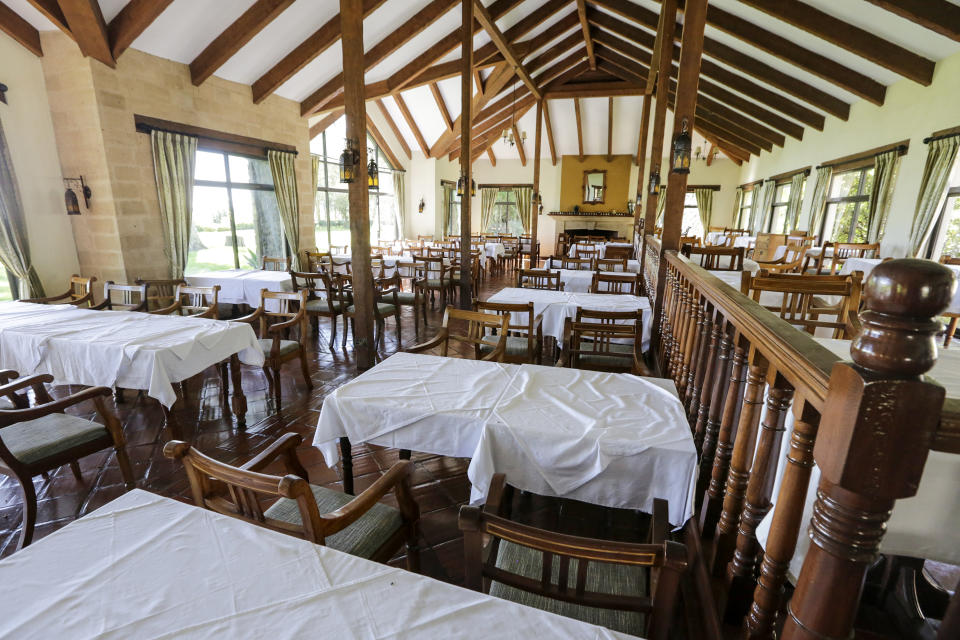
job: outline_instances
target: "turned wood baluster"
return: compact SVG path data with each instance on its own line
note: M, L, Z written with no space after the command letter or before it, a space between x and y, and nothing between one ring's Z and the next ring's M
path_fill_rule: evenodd
M700 326L698 352L692 387L692 391L687 416L692 428L695 428L701 397L702 386L707 366L707 358L712 327L713 308L709 304L704 313L704 318Z
M778 374L768 393L767 412L762 422L759 438L747 488L745 505L740 519L735 553L727 568L728 598L725 618L728 623L739 624L749 607L755 585L755 574L761 550L756 534L756 528L771 507L771 496L779 461L782 438L785 428L785 421L794 392Z
M702 503L702 499L708 484L716 450L721 417L725 403L727 386L730 378L730 351L733 343L730 334L734 329L729 324L726 331L722 335L718 349L716 366L712 376L712 387L710 391L710 402L700 460L700 467L695 497L699 508Z
M672 337L670 321L675 312L679 291L679 285L676 272L671 269L668 272L668 277L665 284L664 299L664 311L661 315L661 319L660 334L661 338L659 354L659 361L661 372L664 376L668 375L667 367L668 363L667 359L669 355L670 351Z
M692 319L692 312L694 294L689 285L684 288L682 296L682 303L676 325L675 340L672 358L671 376L675 384L679 386L683 360L687 347L686 339L689 325Z
M866 572L877 556L885 525L896 500L916 495L931 442L939 424L945 393L943 388L922 377L936 362L935 334L942 326L934 319L950 304L955 286L950 270L932 261L905 259L884 262L875 268L866 283L863 330L850 347L853 364L837 363L834 368L813 455L822 474L810 526L811 542L788 611L782 637L786 640L842 639L850 638Z
M702 449L710 407L711 395L718 354L722 336L722 317L718 315L714 321L707 352L705 373L701 389L701 396L694 433L695 446L699 454Z
M726 569L735 549L738 528L744 502L762 409L767 367L767 362L755 352L752 356L753 362L748 368L744 398L728 475L722 510L717 529L714 559L712 567L714 576L720 578L726 576Z
M675 380L675 374L676 364L678 355L682 350L680 343L682 337L683 325L688 304L688 289L686 281L678 280L679 284L677 294L677 302L671 322L671 327L672 333L670 345L670 352L667 358L668 366L668 377Z
M730 378L720 428L717 439L716 451L708 488L701 509L701 530L705 537L713 537L723 504L724 492L726 483L743 400L744 385L746 377L746 350L738 345L732 353Z
M698 292L695 290L692 291L692 304L688 311L689 317L685 333L683 356L682 363L680 368L677 386L679 397L684 397L695 351L699 325L703 312L703 304Z
M696 322L694 338L694 342L691 354L691 360L685 384L685 392L683 396L683 401L685 408L688 412L691 404L696 376L703 347L703 342L702 338L704 323L706 316L706 310L709 306L708 301L704 300L696 309Z
M795 421L781 487L774 508L774 513L750 612L747 619L748 638L774 639L774 628L789 564L796 549L812 467L814 466L813 449L820 420L819 413L807 402L797 402L794 408Z

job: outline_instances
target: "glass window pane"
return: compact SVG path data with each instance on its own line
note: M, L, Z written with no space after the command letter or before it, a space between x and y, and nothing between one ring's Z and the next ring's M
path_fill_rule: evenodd
M862 171L856 170L837 174L833 178L831 184L830 198L839 198L853 195L857 195Z
M945 215L949 217L944 222L944 234L945 238L941 253L941 255L949 255L955 257L960 257L960 196L951 196L946 202Z
M349 211L348 198L347 194L343 192L337 192L331 191L329 194L329 207L331 244L335 246L350 245Z
M192 274L214 270L230 269L235 267L227 188L221 187L194 186L193 202L192 226L186 274Z
M327 214L327 203L326 192L322 191L317 191L315 201L315 245L320 252L329 250L329 239L328 230L329 220Z
M681 225L682 230L681 235L686 236L692 236L703 237L703 227L699 215L697 207L685 207L683 213L683 217Z
M260 269L263 257L285 257L283 237L275 193L271 191L259 191L235 188L232 192L240 268Z
M341 154L345 147L346 127L345 117L343 116L325 130L324 134L326 143L326 157L334 162L338 162Z
M332 162L325 163L328 183L327 184L328 188L341 189L346 189L348 185L340 182L339 165Z
M273 185L272 174L267 160L259 158L253 158L242 156L236 156L232 155L228 157L229 161L230 179L231 183Z
M398 240L396 202L394 195L385 195L381 194L379 198L379 235L381 243L391 243Z
M831 241L836 242L849 242L850 232L856 213L858 203L854 202L842 202L837 205L836 216L833 233L831 237Z
M196 156L195 170L194 175L196 180L226 182L226 177L223 154L198 150Z

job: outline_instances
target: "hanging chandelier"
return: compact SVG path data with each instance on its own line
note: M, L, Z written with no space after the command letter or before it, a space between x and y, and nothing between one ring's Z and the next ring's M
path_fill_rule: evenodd
M513 132L516 128L516 82L513 83L513 98L511 118L511 125L503 130L502 137L503 142L513 148L518 142L522 144L527 140L527 135L525 131L519 131L519 140L516 139Z

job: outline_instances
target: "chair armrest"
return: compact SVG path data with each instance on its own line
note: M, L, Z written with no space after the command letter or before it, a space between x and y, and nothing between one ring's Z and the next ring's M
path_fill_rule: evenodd
M178 300L173 302L170 306L159 309L156 309L152 311L148 311L149 314L158 315L169 315L174 313L179 312L182 307L182 302Z
M507 505L505 500L507 491L506 477L504 473L496 473L492 477L485 502L482 508L485 513L501 516L505 516L505 509Z
M411 353L420 353L440 346L448 336L448 329L444 327L441 327L440 331L431 339L426 342L406 348L404 351Z
M308 480L307 474L297 458L295 453L296 449L303 441L303 437L296 433L286 433L259 454L239 468L247 471L258 472L271 464L280 456L285 456L288 469L301 478Z
M218 319L219 313L218 304L214 304L202 312L190 314L188 317L199 318L214 319Z
M0 396L6 396L17 408L24 409L29 407L27 400L21 396L17 396L15 392L28 388L33 388L39 402L51 402L50 397L43 385L46 383L53 383L54 377L48 374L39 374L10 382L0 387ZM5 370L0 373L6 375L13 374L14 379L18 375L16 371L10 370Z
M368 511L387 493L392 490L398 492L398 502L406 519L415 520L419 518L419 510L411 499L401 499L400 493L410 497L410 475L413 469L413 463L408 460L401 460L395 464L382 476L367 489L348 503L336 511L321 515L321 519L325 525L322 533L324 537L332 535L344 529L360 518Z
M231 322L240 322L244 323L251 324L263 316L264 312L264 308L260 306L248 315L237 318L232 319Z
M23 302L43 304L48 303L55 302L66 299L70 297L73 291L68 290L67 292L58 295L45 297L31 298L20 300Z
M6 369L4 370L0 370L0 385L4 385L13 380L19 377L19 373L17 371L10 369Z
M495 348L488 354L480 359L483 361L492 361L501 362L506 351L506 334L501 334L498 342Z
M53 413L59 413L69 407L85 401L111 395L111 388L102 386L89 388L67 397L30 408L6 410L0 413L0 427L5 427L16 423L40 418Z
M97 304L90 307L90 309L95 310L103 310L107 309L110 304L109 298L105 298L104 300Z
M304 315L304 309L301 308L296 315L289 320L269 326L268 333L272 335L278 335L288 328L295 326L301 322L302 322Z

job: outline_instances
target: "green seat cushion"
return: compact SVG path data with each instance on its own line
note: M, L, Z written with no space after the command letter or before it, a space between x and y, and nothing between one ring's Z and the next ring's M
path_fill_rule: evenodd
M402 305L411 305L415 304L416 300L416 294L413 292L405 292L398 292L396 293L398 303ZM387 297L388 300L392 298L392 295Z
M396 312L396 307L392 304L384 302L378 302L376 306L376 314L381 317L394 315ZM349 315L355 313L355 306L349 306L346 311Z
M284 355L299 350L299 342L288 340L280 340L280 346L279 355ZM273 343L273 339L260 339L259 342L264 353L269 356Z
M584 353L582 350L578 357L581 365L606 366L621 366L628 367L632 366L632 361L628 361L625 357L621 357L599 353ZM626 355L632 355L634 352L634 345L630 344L610 343L607 347L610 352ZM579 349L584 350L590 350L592 342L588 341L581 341Z
M0 437L15 458L26 464L31 464L109 435L105 427L95 422L74 416L59 413L55 413L40 418L14 424L0 430Z
M506 355L526 356L529 355L529 343L527 337L523 336L507 336L506 343ZM492 352L496 345L496 336L491 336L492 344L480 344L480 351L484 354Z
M445 279L442 281L439 279L429 279L425 281L428 288L439 288L442 286L450 286L451 282L449 279Z
M401 527L403 523L399 510L377 502L373 507L348 527L326 538L326 545L340 551L364 558L371 558ZM310 485L321 514L333 512L350 502L355 496L318 486ZM295 500L281 498L263 513L266 517L302 526L301 514Z
M490 588L490 595L561 615L598 625L627 634L642 635L645 631L645 615L638 612L596 608L557 600L508 586L494 581ZM641 596L647 593L647 570L643 567L590 561L587 569L586 590L616 595ZM542 575L542 552L500 539L496 566L506 571L539 581ZM575 589L578 564L578 559L570 559L568 585L571 590ZM552 564L552 584L558 584L560 559L555 557Z
M340 313L341 307L341 303L338 301L333 301L331 302L326 299L313 299L306 302L305 309L309 312L330 312L331 306L332 306L334 312Z

